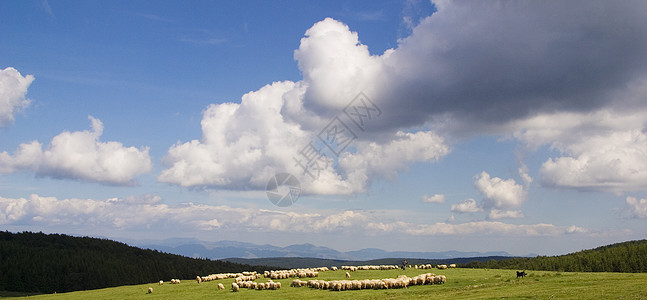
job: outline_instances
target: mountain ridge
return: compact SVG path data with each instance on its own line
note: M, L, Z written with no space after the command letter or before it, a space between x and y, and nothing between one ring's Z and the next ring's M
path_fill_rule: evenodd
M435 252L413 251L388 251L377 248L367 248L343 252L328 247L315 245L310 243L294 244L283 247L266 244L261 245L252 243L227 240L212 242L182 238L184 239L151 240L134 242L135 246L192 257L216 259L244 258L249 259L287 257L305 257L323 259L355 261L360 261L399 257L421 259L444 259L478 257L511 257L512 255L504 251L491 251L485 252L452 250Z

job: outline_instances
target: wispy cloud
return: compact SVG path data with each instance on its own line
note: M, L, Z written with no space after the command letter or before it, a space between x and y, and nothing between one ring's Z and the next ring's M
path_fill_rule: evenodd
M205 38L201 39L193 38L180 38L179 41L184 42L200 45L214 45L223 44L229 41L225 38Z
M359 11L354 13L355 18L362 21L374 21L383 20L385 16L384 11L380 10L377 10L373 11Z
M54 17L54 14L52 10L51 6L48 1L49 0L44 0L41 2L41 6L43 9L49 16Z
M440 204L445 203L445 196L441 194L435 194L432 196L425 195L421 197L421 201L427 203L438 203Z
M175 20L168 18L163 17L155 14L136 12L128 12L129 14L142 18L153 21L160 22L166 22L168 23L175 22Z

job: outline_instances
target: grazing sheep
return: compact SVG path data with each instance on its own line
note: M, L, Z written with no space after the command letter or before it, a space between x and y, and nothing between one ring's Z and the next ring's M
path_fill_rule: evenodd
M345 274L346 278L351 278L351 276L349 272L346 272Z
M198 284L202 282L202 278L200 276L196 276L196 280Z
M163 285L164 281L163 283L163 280L160 280L159 283L159 285Z
M218 289L220 290L224 290L224 285L221 283L218 284Z
M455 268L458 266L455 264L451 264L450 263L449 268Z
M446 281L446 277L443 275L439 275L434 277L434 281L433 284L444 284Z
M232 282L232 292L238 292L239 290L239 286L234 282Z
M336 280L332 281L318 280L311 280L304 282L297 279L292 282L291 286L295 287L307 285L309 287L315 289L329 289L335 291L337 291L371 289L393 289L406 288L411 285L438 284L442 284L446 282L446 277L442 275L437 275L430 273L422 274L410 279L407 275L401 275L396 278L355 280Z
M149 294L153 292L153 290L151 286L150 288L149 286L148 291Z

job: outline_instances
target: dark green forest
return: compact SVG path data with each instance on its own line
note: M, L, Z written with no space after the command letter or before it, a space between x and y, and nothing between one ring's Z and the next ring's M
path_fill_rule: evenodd
M507 269L528 270L561 271L570 272L623 272L628 273L647 272L647 240L640 240L638 241L631 241L604 246L593 249L581 251L559 256L540 256L529 258L515 258L500 260L492 260L485 262L474 261L466 264L459 264L460 267L473 268Z
M46 293L63 292L156 282L160 280L168 281L172 278L191 279L197 276L218 273L249 271L262 271L269 268L214 260L192 258L129 246L123 243L102 239L86 237L75 237L66 235L25 232L15 233L0 231L0 291L35 292Z

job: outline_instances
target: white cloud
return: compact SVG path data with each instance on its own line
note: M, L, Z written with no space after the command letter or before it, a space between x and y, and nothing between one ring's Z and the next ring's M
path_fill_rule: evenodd
M360 43L357 32L351 32L348 26L331 18L327 18L315 24L305 32L305 37L301 41L299 48L294 53L294 57L298 62L299 68L303 74L303 81L307 86L305 108L315 112L340 112L348 103L350 98L359 93L373 87L382 71L382 58L378 56L371 56L367 46Z
M393 179L397 178L397 173L406 170L409 165L416 162L428 162L436 160L448 154L450 149L444 144L444 140L432 132L426 131L421 131L414 133L405 133L399 130L388 143L383 144L379 144L375 142L359 142L357 146L357 152L353 153L347 152L343 153L339 159L339 165L343 172L347 175L350 182L357 186L364 187L368 186L371 178L382 177Z
M100 120L90 117L92 125L92 130L72 132L65 131L54 137L46 148L36 141L20 145L13 155L6 152L0 152L0 172L9 173L24 170L31 170L40 176L48 176L54 178L67 178L107 184L124 185L134 184L134 176L149 172L152 166L147 147L138 149L134 147L124 147L121 143L112 141L102 143L99 139L103 132L103 125Z
M401 222L387 224L381 223L369 223L367 227L386 232L401 232L409 235L418 236L499 236L559 236L576 233L585 234L589 234L589 230L575 226L557 226L552 224L538 223L540 224L520 225L512 224L495 221L475 221L466 223L452 224L446 223L424 224L412 224Z
M504 180L497 177L491 178L489 174L485 171L475 177L475 186L477 189L484 197L483 207L487 209L514 209L519 208L526 199L526 192L522 186L517 184L513 179Z
M647 218L647 199L642 199L638 200L637 198L633 197L627 197L626 199L626 203L629 208L632 217L637 218Z
M523 212L519 209L526 198L526 192L522 186L517 184L513 179L504 180L497 177L491 178L489 174L485 171L474 177L475 181L474 184L479 193L484 196L483 201L479 204L473 199L467 199L451 206L451 211L459 213L474 213L484 211L488 211L487 218L493 220L507 218L524 218Z
M512 218L523 218L524 216L523 212L520 210L506 210L490 209L488 216L489 219L493 219Z
M427 203L438 203L442 204L445 203L445 196L441 194L435 194L432 196L425 195L421 197L421 201Z
M298 213L254 208L239 208L188 203L173 205L164 204L158 196L148 195L123 199L113 198L105 200L83 199L61 199L32 195L28 198L20 198L16 199L0 197L0 225L21 225L56 226L70 229L85 228L155 230L164 230L172 233L190 230L242 232L303 233L345 233L379 235L392 233L413 236L445 236L449 235L466 236L479 235L502 236L556 236L575 233L588 234L589 230L576 226L565 227L546 224L519 225L488 221L480 221L455 224L442 223L426 224L418 224L399 221L387 222L377 216L380 212L347 210L343 211L328 210Z
M174 145L169 150L163 161L168 167L158 177L158 181L187 186L207 186L228 187L234 189L250 186L259 189L264 188L271 177L280 170L294 173L298 171L292 158L296 153L298 145L306 145L306 132L300 129L298 124L286 122L280 114L283 105L284 97L290 97L290 92L299 87L293 82L276 82L262 88L258 91L249 93L243 96L240 104L233 103L215 104L209 106L204 112L202 122L202 139Z
M647 189L647 144L647 135L639 130L632 130L621 132L615 132L592 137L588 140L573 144L568 146L569 152L574 156L565 156L554 159L550 158L543 164L540 170L544 184L549 186L621 192L635 190L642 190Z
M26 99L27 90L35 78L31 75L27 75L23 77L17 70L11 67L8 67L3 70L0 69L0 128L4 127L9 124L13 123L16 113L22 109L26 108L30 104L30 100Z
M452 204L450 208L452 212L465 213L473 213L482 211L482 208L478 205L474 199L466 199L456 204Z
M514 136L531 148L547 145L560 152L562 156L549 159L542 164L540 171L542 185L551 187L614 192L619 193L646 189L647 175L647 136L644 131L647 118L647 110L620 111L603 109L590 113L565 113L543 114L515 123L516 130Z
M277 82L243 96L240 103L211 104L203 114L201 139L175 145L171 147L163 161L168 166L158 177L158 181L187 186L206 186L230 189L264 189L272 176L279 172L287 172L299 176L304 193L319 194L348 194L364 192L375 178L394 179L412 163L434 161L450 152L443 138L430 131L405 132L401 131L386 131L381 133L378 140L366 141L358 137L347 150L355 150L340 153L337 166L331 160L322 164L314 179L307 175L295 160L300 158L299 153L313 141L317 144L317 136L333 118L325 118L318 116L323 109L342 116L343 109L360 89L355 83L364 81L368 66L374 63L365 46L358 44L357 34L349 31L347 26L330 18L314 25L307 33L295 55L304 74L303 82ZM329 159L335 159L334 154L324 152ZM336 89L325 88L335 81ZM323 149L324 145L316 144L317 149ZM362 131L356 128L356 136ZM380 73L374 70L370 74ZM339 82L340 78L348 81Z

